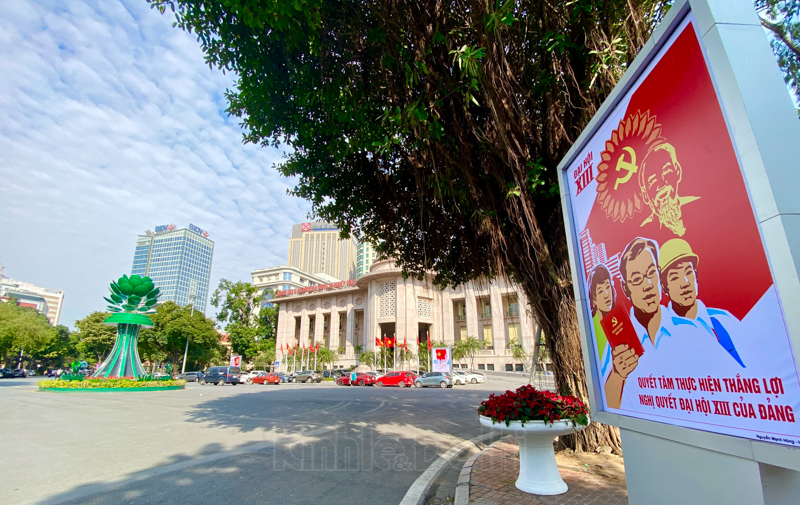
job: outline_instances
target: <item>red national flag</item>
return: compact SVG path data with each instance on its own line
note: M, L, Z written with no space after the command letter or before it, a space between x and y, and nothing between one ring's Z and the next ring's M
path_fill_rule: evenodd
M319 344L317 341L316 346L316 351L320 350L319 349Z
M382 341L377 337L375 337L375 345L378 347L382 347L383 345Z
M392 348L390 347L394 347L394 341L392 337L386 337L386 346Z
M402 347L406 350L408 350L407 344L407 340L405 336L404 335L404 339L403 346Z

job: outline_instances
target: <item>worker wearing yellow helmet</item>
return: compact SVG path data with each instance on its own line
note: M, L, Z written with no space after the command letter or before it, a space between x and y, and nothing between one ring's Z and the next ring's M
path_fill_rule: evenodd
M698 298L698 283L697 276L699 257L685 240L676 238L667 241L660 247L659 264L660 277L663 291L671 299L666 314L678 330L682 325L691 325L703 330L718 341L721 346L743 367L746 367L736 348L733 335L740 322L729 312L721 309L709 308Z

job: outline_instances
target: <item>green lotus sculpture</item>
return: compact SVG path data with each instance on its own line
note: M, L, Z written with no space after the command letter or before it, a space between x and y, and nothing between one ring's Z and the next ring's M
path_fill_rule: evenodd
M122 312L133 313L153 313L160 292L149 277L136 275L129 276L124 275L116 281L110 284L111 293L110 298L104 298L109 304L108 309L113 312L118 313Z
M110 354L92 376L98 378L139 378L145 374L138 353L138 335L141 327L152 327L153 323L146 314L154 313L160 292L149 277L136 275L124 275L110 285L111 296L103 298L109 303L108 309L115 314L104 320L104 324L117 326L117 338L114 346Z

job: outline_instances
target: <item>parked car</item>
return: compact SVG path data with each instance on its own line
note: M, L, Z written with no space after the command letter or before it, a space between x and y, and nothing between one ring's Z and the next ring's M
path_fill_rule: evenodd
M453 370L451 377L454 385L464 385L469 382L469 378L466 372L458 370Z
M453 385L453 380L451 374L444 372L428 372L414 381L414 385L418 388L425 387L432 387L451 388Z
M412 372L397 371L393 372L390 372L376 380L375 386L379 387L388 386L397 386L399 387L412 386L415 380L418 376Z
M189 372L176 375L176 378L185 380L188 382L197 382L203 376L203 372L197 371Z
M12 377L15 378L23 378L27 377L27 373L26 370L22 369L14 369L12 373Z
M479 383L483 383L485 380L485 375L479 372L471 371L461 371L462 374L466 374L469 382L473 384Z
M255 370L248 372L243 372L241 376L241 381L250 384L252 379L259 376L269 373L269 372L262 370Z
M264 385L271 384L279 385L282 381L279 373L271 372L267 373L260 373L251 379L253 384L260 384Z
M351 374L343 374L336 380L336 384L340 386L358 385L359 386L374 385L378 378L374 376L367 373L357 373L355 384L351 384Z
M63 369L51 369L45 374L49 377L59 377L63 374Z
M292 375L281 373L279 373L280 379L281 377L282 382L286 382L286 383L295 381L294 380L294 378Z
M13 371L12 369L8 369L2 368L4 369L0 369L0 378L12 378L13 376Z
M322 381L322 377L321 372L305 370L307 371L302 371L296 374L295 378L295 382L301 382L305 383L310 382L315 382L319 383Z
M241 383L240 378L241 371L240 367L228 366L219 366L217 367L210 367L199 380L199 384L213 384L220 385L229 384L236 385Z
M37 374L35 370L28 370L26 371L28 376L36 376Z
M323 378L332 378L335 380L342 376L346 374L349 375L349 373L344 371L345 370L327 370L322 373Z

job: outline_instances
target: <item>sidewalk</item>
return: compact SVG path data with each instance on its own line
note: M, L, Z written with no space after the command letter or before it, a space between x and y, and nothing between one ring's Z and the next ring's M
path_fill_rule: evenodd
M627 494L621 458L594 454L574 455L565 452L557 453L556 457L561 475L569 487L567 493L555 496L542 496L525 493L517 489L514 484L519 471L518 448L516 439L509 437L500 440L481 452L472 464L469 485L469 504L476 505L512 504L517 505L537 504L560 505L628 505ZM471 462L467 461L464 473Z

